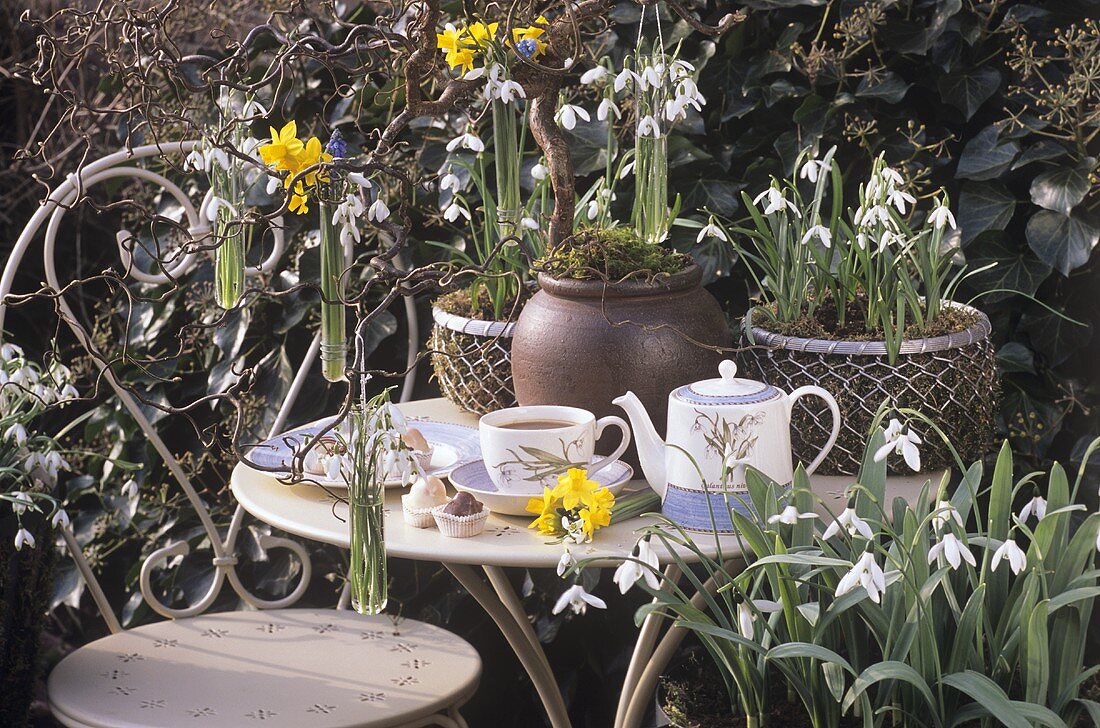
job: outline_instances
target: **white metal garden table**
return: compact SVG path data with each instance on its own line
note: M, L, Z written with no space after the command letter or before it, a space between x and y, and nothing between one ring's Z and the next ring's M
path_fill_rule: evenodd
M563 696L521 602L502 568L512 567L555 569L562 553L561 547L546 544L545 537L527 528L528 518L492 514L482 535L466 539L445 538L436 529L416 529L403 522L398 490L389 490L386 500L385 529L387 554L392 557L442 563L471 594L497 624L530 677L555 728L567 728L570 724ZM241 505L255 517L295 535L348 548L347 507L313 484L284 485L271 475L250 468L238 463L231 476L231 489ZM670 630L658 643L663 619L651 614L641 628L620 696L615 727L632 728L639 725L657 681L683 636L683 630ZM601 529L593 543L572 549L579 559L592 558L612 566L631 554L637 539L636 530L654 520L642 517ZM407 416L476 427L477 418L440 398L405 403L399 406ZM720 554L734 569L740 564L741 548L735 535L698 538L698 547L714 559ZM843 507L840 494L851 481L850 477L813 477L812 486L835 513ZM913 499L926 479L925 475L890 479L887 499L899 496ZM680 578L669 555L659 543L653 545L670 578ZM648 487L643 480L635 480L628 488ZM686 551L682 554L689 563L693 555Z

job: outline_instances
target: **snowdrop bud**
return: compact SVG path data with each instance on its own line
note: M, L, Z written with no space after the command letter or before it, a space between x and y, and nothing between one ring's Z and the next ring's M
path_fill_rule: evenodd
M603 66L598 65L582 74L580 78L580 82L585 85L591 85L596 83L605 77L609 74L608 70Z
M123 485L121 490L121 494L128 499L132 499L138 497L138 484L133 478L129 478Z
M21 550L24 544L31 548L35 548L35 540L32 534L24 528L20 528L15 536L14 543L16 550Z
M368 210L367 215L369 221L381 222L388 218L390 211L382 199L378 198L372 204Z
M531 177L536 181L543 181L548 175L549 169L541 163L536 163L531 170Z

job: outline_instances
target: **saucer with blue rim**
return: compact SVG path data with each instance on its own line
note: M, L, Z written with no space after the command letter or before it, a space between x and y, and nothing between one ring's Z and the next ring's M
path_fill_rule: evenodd
M492 482L483 460L477 459L454 468L448 476L451 484L457 491L468 492L497 514L531 516L526 507L531 498L542 496L543 487L537 483L524 484L504 493ZM588 477L604 486L614 495L618 495L634 476L633 467L619 459Z

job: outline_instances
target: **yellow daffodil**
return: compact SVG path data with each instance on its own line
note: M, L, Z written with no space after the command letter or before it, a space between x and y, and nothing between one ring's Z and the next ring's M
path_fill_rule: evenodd
M524 50L519 44L523 41L533 41L535 45L535 50L529 55L533 58L541 54L546 50L547 46L546 42L541 37L546 33L546 29L549 25L549 21L543 16L539 16L533 25L522 28L512 28L513 42L520 50Z
M260 147L259 152L264 163L279 169L289 169L288 163L303 151L305 144L297 138L296 121L289 121L281 130L277 131L272 127L269 128L271 135L271 142Z
M442 34L437 34L437 48L445 51L450 52L469 45L469 41L463 37L464 31L457 30L452 24L447 24Z
M332 155L324 151L321 143L317 137L311 137L300 152L294 156L295 167L293 171L295 174L321 162L327 163L332 161ZM304 182L307 187L315 186L319 175L318 170L313 170L306 174ZM320 180L327 183L327 176L321 174Z
M536 528L545 535L554 535L559 529L560 525L556 510L558 500L550 489L544 487L543 497L534 497L530 499L526 508L527 511L538 516L529 526L529 528Z
M446 60L451 69L459 68L463 74L473 69L474 59L474 55L473 51L467 48L458 48L447 53Z
M595 530L610 524L611 510L604 508L595 507L582 509L579 514L582 522L582 528L588 540L592 540Z
M563 506L568 510L572 510L591 499L596 490L602 487L599 483L588 479L586 470L579 468L570 468L566 474L559 476L557 486L553 489L553 494L562 500Z
M499 23L492 23L486 24L481 22L477 22L472 24L466 29L469 36L478 47L484 47L488 42L496 37L499 25Z

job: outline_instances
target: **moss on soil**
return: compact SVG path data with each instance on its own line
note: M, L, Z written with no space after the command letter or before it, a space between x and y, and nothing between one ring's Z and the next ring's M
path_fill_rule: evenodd
M630 227L605 228L585 227L578 230L568 239L535 264L536 270L548 273L556 278L620 281L625 279L677 273L688 267L692 261L688 255L656 245L645 243Z
M435 301L434 306L448 313L478 320L489 321L496 320L492 303L487 291L481 287L478 292L478 298L476 306L472 300L471 289L466 288L443 295ZM522 295L518 305L513 301L507 301L503 309L506 314L504 318L508 320L516 320L523 304L531 295L525 291ZM514 310L514 315L506 315Z
M844 327L838 326L837 308L834 302L826 301L812 315L806 314L794 321L780 321L767 314L775 314L774 306L765 306L753 319L753 325L786 336L829 340L864 341L878 341L883 339L883 329L880 325L867 329L862 306L852 302L847 305ZM976 323L978 317L972 312L953 307L944 307L936 320L924 326L918 326L908 314L905 338L909 340L947 335L965 330Z

